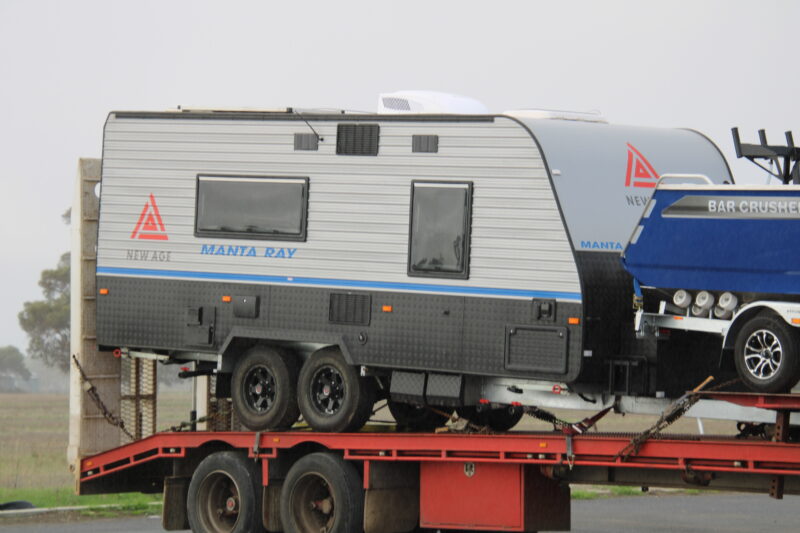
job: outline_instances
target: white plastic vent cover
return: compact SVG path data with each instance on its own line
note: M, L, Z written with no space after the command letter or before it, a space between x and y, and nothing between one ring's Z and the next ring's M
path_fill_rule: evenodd
M472 98L451 94L433 91L398 91L390 93L380 93L378 103L378 113L389 114L423 113L428 114L489 114L488 108L480 102Z

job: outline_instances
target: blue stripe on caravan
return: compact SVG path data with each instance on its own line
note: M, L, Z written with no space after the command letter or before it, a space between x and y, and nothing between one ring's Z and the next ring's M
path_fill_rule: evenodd
M141 269L109 267L97 267L96 274L125 275L132 275L168 278L182 278L227 281L242 281L275 283L367 289L383 289L387 290L437 292L454 294L540 298L581 301L580 293L548 291L535 291L511 289L426 284L416 283L404 283L298 277L260 275L252 274L197 272L170 270Z

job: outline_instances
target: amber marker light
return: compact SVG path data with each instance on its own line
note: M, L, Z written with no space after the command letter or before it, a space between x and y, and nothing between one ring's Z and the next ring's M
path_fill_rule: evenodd
M792 324L795 324L800 325L800 318L792 318L791 320Z
M382 308L382 312L387 313L392 313L393 311L393 306L389 305L383 305Z
M571 325L579 325L580 323L580 318L576 317L569 317L568 320L568 324Z
M684 319L684 317L680 316L673 316L674 320L679 320L679 321Z
M233 300L232 299L231 296L229 296L225 295L227 296L222 296L222 302L229 303Z
M109 293L109 289L105 288L100 288L99 290L99 294L102 295L108 295Z

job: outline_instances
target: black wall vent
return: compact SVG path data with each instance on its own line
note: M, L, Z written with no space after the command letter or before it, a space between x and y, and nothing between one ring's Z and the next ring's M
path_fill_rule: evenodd
M412 152L437 153L438 149L439 139L438 135L412 135Z
M369 325L371 316L371 299L370 295L351 294L343 293L332 293L330 297L329 318L330 323L360 325Z
M367 155L376 156L378 153L379 141L379 132L380 126L376 124L339 124L337 128L337 148L336 153L342 155Z
M294 150L318 151L319 139L317 135L313 133L294 133Z

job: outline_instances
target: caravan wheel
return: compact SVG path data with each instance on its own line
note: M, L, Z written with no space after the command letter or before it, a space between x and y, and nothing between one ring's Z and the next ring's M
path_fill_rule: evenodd
M256 346L247 351L237 363L233 372L231 393L233 407L238 417L248 429L256 431L291 427L300 415L296 400L296 388L298 372L295 359L277 349L265 346Z
M329 347L317 351L306 361L300 372L298 387L298 403L304 420L316 431L339 432L358 431L365 423L374 400L374 387L371 387L366 378L360 378L355 368L348 364L337 347Z

